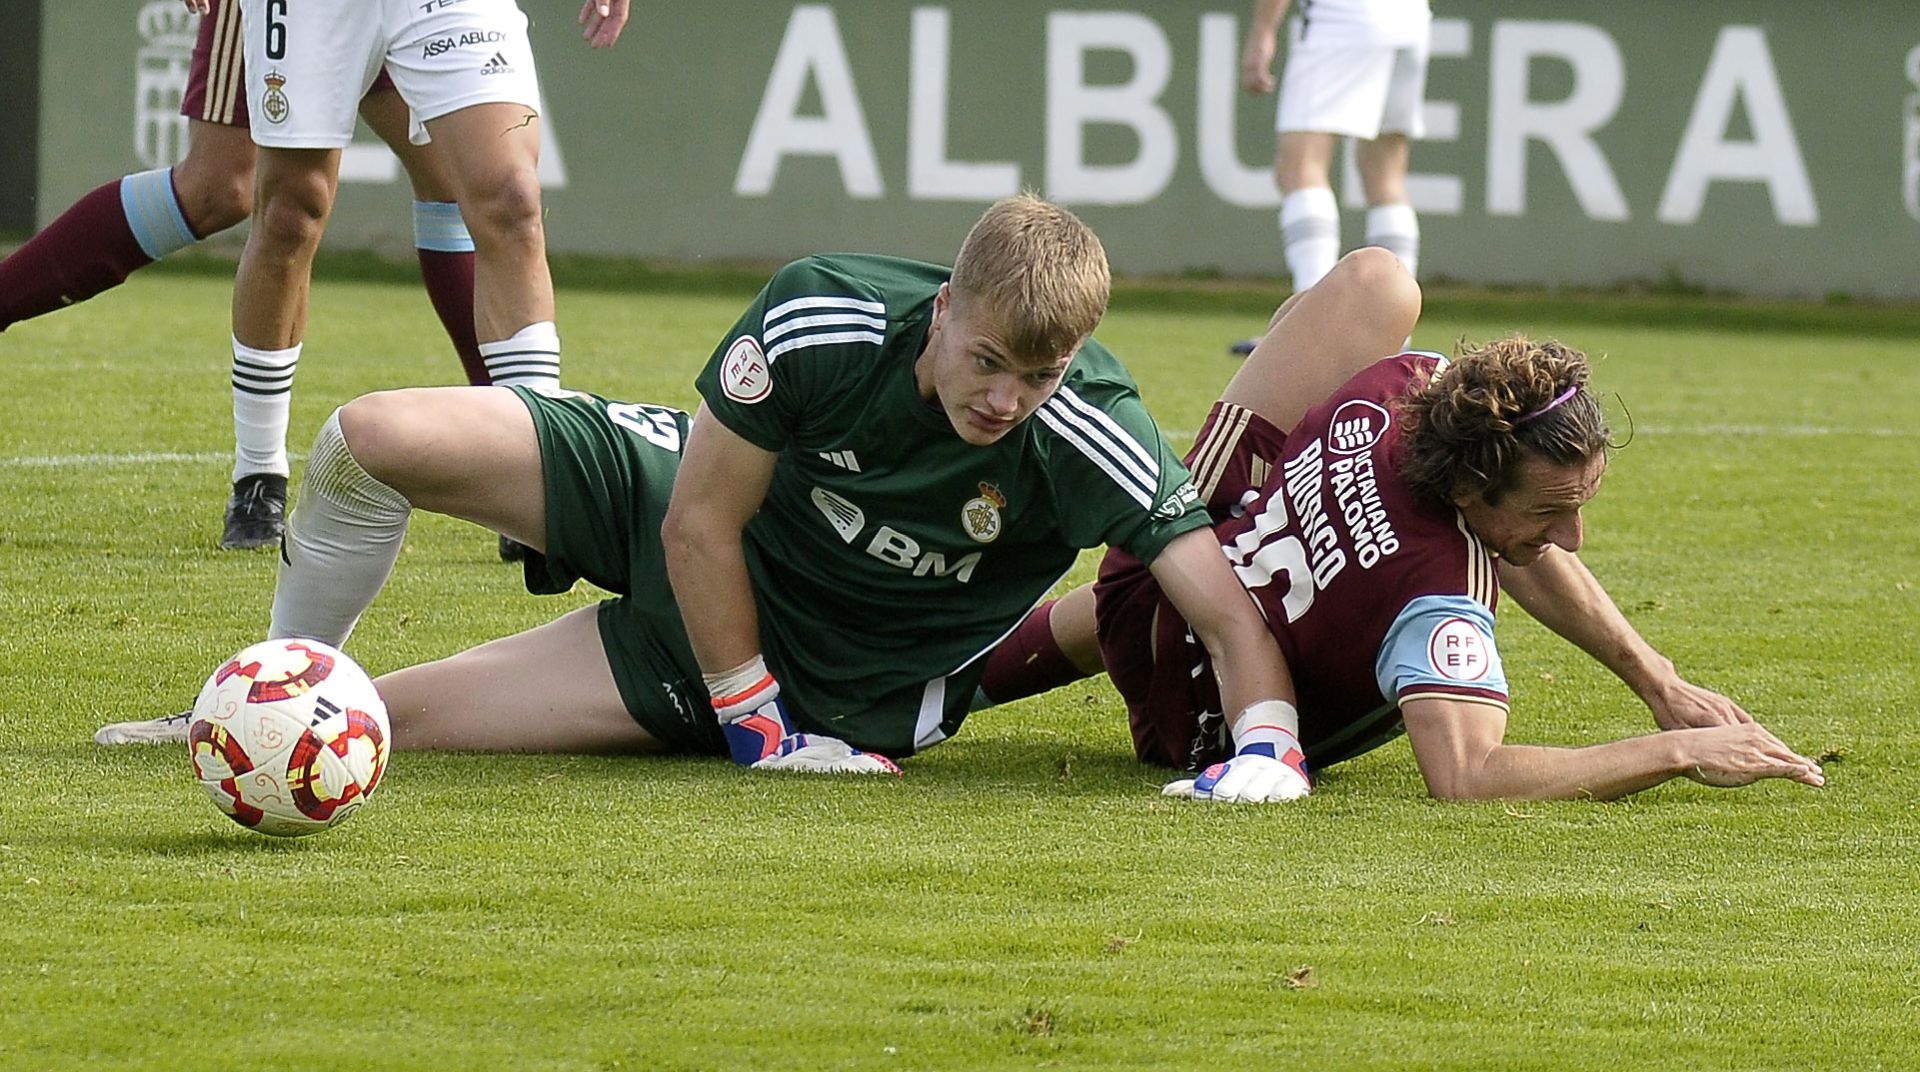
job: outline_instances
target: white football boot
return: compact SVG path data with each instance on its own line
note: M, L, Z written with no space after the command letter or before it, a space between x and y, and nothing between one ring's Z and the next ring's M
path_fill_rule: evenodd
M99 728L94 737L96 743L103 745L148 744L183 744L187 742L192 710L149 720L139 720L109 724Z

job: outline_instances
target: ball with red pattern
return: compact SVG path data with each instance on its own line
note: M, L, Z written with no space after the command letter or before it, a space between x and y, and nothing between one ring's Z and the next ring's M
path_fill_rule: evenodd
M189 725L189 746L196 777L215 805L241 825L272 836L304 836L337 825L364 805L381 781L389 754L391 736L385 707L367 674L344 653L316 641L283 638L250 646L216 669L200 692Z

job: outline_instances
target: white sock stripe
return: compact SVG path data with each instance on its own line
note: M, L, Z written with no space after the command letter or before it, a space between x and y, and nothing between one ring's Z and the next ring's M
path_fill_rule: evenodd
M292 387L291 378L276 385L272 382L258 382L245 381L236 376L231 381L231 387L236 391L249 395L265 397L290 394Z
M532 357L549 359L557 363L559 356L558 347L530 347L511 349L501 348L503 344L482 344L478 348L483 358L489 362L516 357Z
M490 374L496 375L520 373L540 373L558 377L559 363L555 361L522 360L497 362L489 360L485 364Z

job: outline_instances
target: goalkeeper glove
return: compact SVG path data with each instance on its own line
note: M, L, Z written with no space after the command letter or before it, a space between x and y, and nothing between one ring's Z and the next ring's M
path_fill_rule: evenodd
M1291 801L1308 795L1311 787L1302 750L1297 737L1297 711L1286 701L1268 700L1249 706L1236 721L1236 754L1228 760L1210 766L1193 779L1176 780L1163 786L1163 795L1226 803L1254 803Z
M797 732L781 698L779 684L766 668L761 656L727 673L703 676L734 763L755 769L799 771L817 773L899 773L898 767L885 757L863 752L833 737Z

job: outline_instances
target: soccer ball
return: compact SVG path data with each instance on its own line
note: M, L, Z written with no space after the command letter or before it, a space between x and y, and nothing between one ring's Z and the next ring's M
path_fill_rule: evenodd
M300 837L335 826L361 807L379 785L389 756L391 735L385 707L368 675L344 653L318 641L283 638L249 646L213 672L198 696L189 722L188 741L195 775L215 805L241 825L273 836Z

